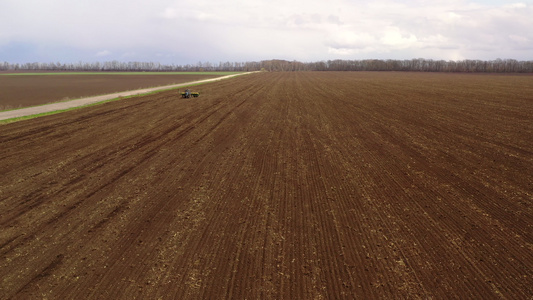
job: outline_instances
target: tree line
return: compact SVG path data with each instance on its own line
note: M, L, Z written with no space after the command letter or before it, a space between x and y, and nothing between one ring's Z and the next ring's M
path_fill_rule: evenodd
M520 61L513 59L499 59L487 61L481 60L466 60L454 61L436 60L419 58L408 60L381 60L377 59L357 60L332 60L313 62L305 62L281 60L265 60L257 62L221 62L217 63L201 62L194 64L179 65L173 64L164 64L153 62L122 62L118 61L65 63L56 62L46 63L35 62L31 63L18 63L0 62L0 71L103 71L119 71L138 72L142 71L159 72L183 72L214 71L334 71L406 71L429 72L475 72L498 73L533 73L533 61Z

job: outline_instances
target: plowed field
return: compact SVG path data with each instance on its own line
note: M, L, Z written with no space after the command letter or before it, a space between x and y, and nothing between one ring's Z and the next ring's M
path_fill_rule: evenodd
M151 87L162 86L180 83L184 83L223 76L221 75L200 75L193 73L186 75L164 75L164 73L155 75L107 75L105 73L94 75L70 75L66 74L56 75L4 75L0 76L0 110L19 108L40 105L54 102L100 95Z
M533 77L523 76L388 73L260 73L203 85L200 99L181 99L175 90L0 126L0 299L13 298L93 299L313 299L424 298L531 299L533 291Z

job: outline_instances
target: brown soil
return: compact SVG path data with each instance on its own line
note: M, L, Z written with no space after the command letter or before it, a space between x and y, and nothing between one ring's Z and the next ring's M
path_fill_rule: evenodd
M203 85L200 99L180 99L176 90L0 126L0 298L109 299L305 299L432 298L527 299L533 295L533 84L530 77L392 73L260 73Z
M15 76L0 76L0 110L18 108L44 104L53 102L87 97L144 88L190 82L209 78L220 77L216 75L19 75Z

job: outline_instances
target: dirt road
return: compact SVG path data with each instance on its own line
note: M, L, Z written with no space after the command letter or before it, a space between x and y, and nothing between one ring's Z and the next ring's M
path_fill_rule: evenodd
M174 90L0 126L0 298L111 299L371 299L429 298L528 299L533 295L533 95L532 80L523 77L438 74L298 72L292 73L259 73L204 85L201 100L181 99Z

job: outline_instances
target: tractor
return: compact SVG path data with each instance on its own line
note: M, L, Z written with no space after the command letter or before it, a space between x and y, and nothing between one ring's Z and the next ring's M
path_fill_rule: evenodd
M192 92L188 89L186 89L185 92L181 92L182 98L199 97L199 93L197 92Z

